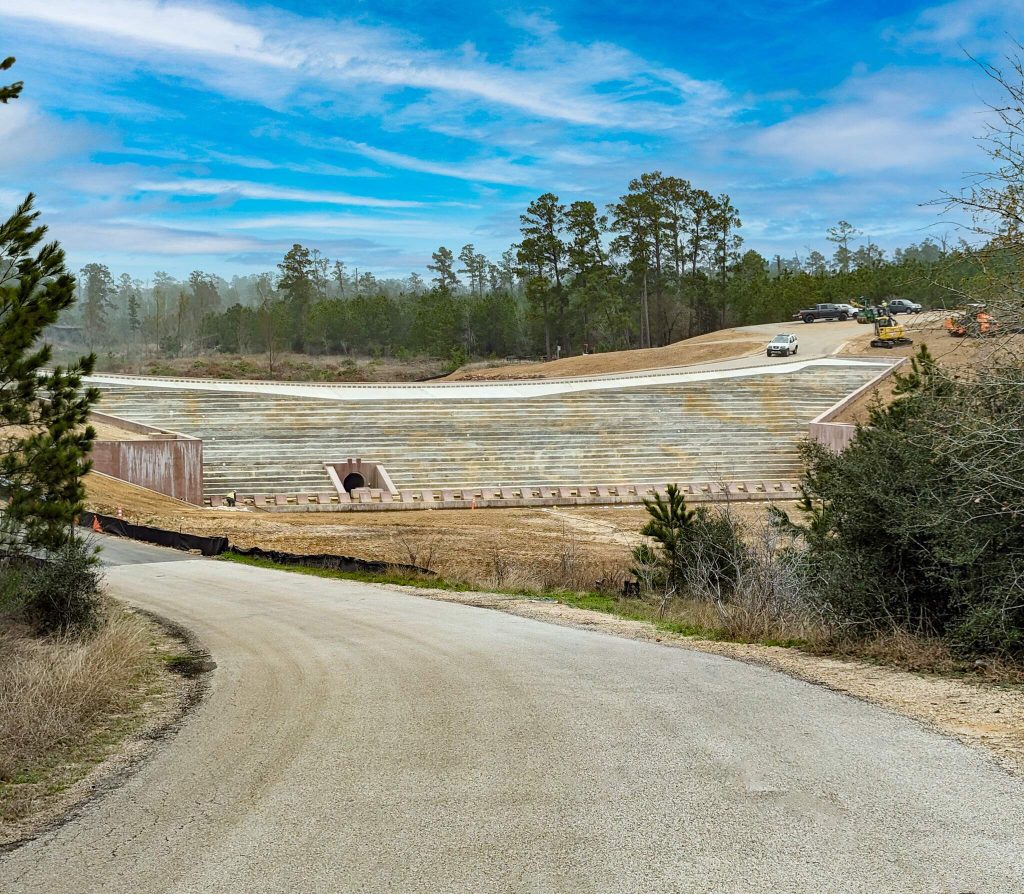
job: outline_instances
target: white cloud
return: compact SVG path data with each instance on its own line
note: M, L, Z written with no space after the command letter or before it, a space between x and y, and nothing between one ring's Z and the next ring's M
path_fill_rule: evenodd
M44 114L36 105L25 99L20 99L16 102L0 107L0 164L7 174L25 168L33 168L57 158L69 157L85 147L93 148L103 143L104 138L99 130L88 125L63 121Z
M796 115L754 133L748 147L758 153L788 160L799 171L816 171L839 175L896 171L948 171L951 162L969 157L973 151L972 138L982 127L977 101L950 95L943 85L925 76L884 72L850 79L831 96L831 102L821 108Z
M351 195L334 192L300 189L246 181L207 179L181 179L175 180L142 182L137 184L137 189L142 192L155 192L186 196L214 196L329 204L374 208L407 208L422 207L424 202Z
M890 26L885 33L888 38L912 47L938 50L952 56L962 58L965 51L976 53L994 50L999 51L1009 48L1010 40L1009 35L1020 30L1022 15L1019 0L953 0L923 10L908 22Z
M225 225L228 230L259 231L285 231L289 233L322 234L355 233L366 236L416 237L430 240L441 239L457 240L463 234L471 230L473 224L450 220L440 220L435 216L420 218L401 217L395 218L380 218L357 215L310 213L286 213L235 218Z
M197 4L165 3L154 0L53 0L5 0L0 15L37 21L71 30L105 34L118 39L208 56L250 60L265 65L294 68L302 62L302 56L271 45L258 27L246 23L234 12L223 12Z
M248 237L200 229L184 229L167 226L141 223L136 219L126 221L58 220L51 226L52 234L58 237L76 258L94 252L104 257L113 254L137 254L151 256L221 255L225 253L255 250L265 247L265 243Z
M262 9L259 20L239 6L128 0L6 0L0 15L59 27L82 40L86 35L103 40L104 51L181 73L180 53L190 54L207 66L207 70L189 69L185 75L202 78L219 89L233 93L250 87L253 97L269 101L287 86L274 79L241 77L224 66L244 62L255 72L264 67L289 72L295 82L310 78L351 90L364 83L386 89L415 88L514 110L532 117L553 119L580 126L660 130L699 125L728 116L733 110L721 85L698 80L676 70L654 65L636 54L607 43L582 44L564 40L553 25L540 29L532 24L533 41L519 51L510 65L495 64L469 46L446 52L424 48L412 35L381 27L300 17L276 10ZM597 89L601 83L621 82L621 91L609 93ZM170 51L163 55L147 52L154 47Z
M515 185L534 185L545 178L538 171L503 159L474 160L465 162L437 162L353 141L339 140L333 143L338 148L353 152L385 166L469 181Z

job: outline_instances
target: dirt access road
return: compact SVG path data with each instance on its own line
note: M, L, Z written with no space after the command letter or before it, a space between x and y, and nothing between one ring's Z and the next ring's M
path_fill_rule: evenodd
M980 754L877 708L778 674L729 659L415 597L387 588L195 559L136 544L114 543L107 558L133 563L107 569L114 595L187 625L217 660L208 698L141 770L65 825L0 858L0 889L9 894L284 892L755 892L1019 892L1024 872L1024 785Z
M604 377L647 371L674 371L693 367L702 370L724 370L752 366L760 362L786 362L786 358L765 359L765 346L776 334L793 333L799 337L798 359L816 359L837 354L849 341L867 335L871 328L852 321L827 321L805 324L800 321L746 326L712 332L705 335L679 341L662 347L572 356L549 362L527 363L471 364L446 377L443 381L470 381L561 378L572 377Z

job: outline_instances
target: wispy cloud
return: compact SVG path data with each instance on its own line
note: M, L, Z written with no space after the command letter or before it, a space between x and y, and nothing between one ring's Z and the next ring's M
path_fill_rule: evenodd
M195 3L187 4L149 0L49 0L43 3L33 0L5 0L1 15L43 22L66 30L104 34L123 42L166 48L204 56L247 60L274 67L295 68L302 63L302 55L271 44L258 26L244 22L245 16L227 14L216 9Z
M536 185L544 179L543 173L512 161L496 158L463 162L445 162L433 161L353 141L339 140L332 143L336 148L355 153L387 167L396 168L475 182L521 185Z
M829 96L829 102L820 108L797 114L752 134L749 147L759 154L786 159L799 171L823 171L838 175L900 171L931 172L948 169L950 162L968 157L973 152L972 138L982 126L977 103L934 92L934 79L925 79L917 75L888 71L870 75L854 76Z
M891 25L884 31L887 38L911 47L927 48L960 58L967 52L977 53L1008 48L1013 34L1020 31L1022 11L1019 3L1012 0L953 0L948 2L925 8L909 20Z
M419 201L348 195L342 193L285 187L246 181L206 179L181 179L177 180L140 182L136 188L141 192L156 192L182 196L206 196L274 200L294 202L326 204L374 208L410 208L423 207L425 203Z
M237 62L294 73L297 79L315 79L337 85L368 83L387 89L411 88L447 94L518 111L534 117L558 119L578 126L663 129L717 118L732 110L723 87L656 64L609 43L582 44L562 39L554 26L516 56L513 64L496 64L470 46L455 53L426 49L411 35L392 29L334 20L317 21L265 8L259 20L241 6L168 3L139 0L7 0L0 14L109 39L104 46L111 53L139 57L141 50L156 48L173 51L170 57L147 56L147 64L181 67L177 53L186 53L214 66ZM602 83L621 82L616 94L599 89Z

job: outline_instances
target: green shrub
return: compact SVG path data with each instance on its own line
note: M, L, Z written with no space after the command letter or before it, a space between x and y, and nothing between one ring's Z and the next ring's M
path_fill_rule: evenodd
M650 517L640 533L652 538L660 550L657 559L662 583L679 591L691 589L698 579L702 589L711 588L724 596L735 589L746 555L740 528L736 520L726 513L710 511L707 507L687 508L684 497L675 484L669 484L664 497L660 494L643 503ZM634 553L634 572L641 581L645 581L644 568L651 566L652 554L642 548Z
M25 619L46 633L73 633L95 628L102 615L103 603L101 590L102 578L95 550L82 540L73 539L41 560L23 559L21 563L11 562L3 576L5 583L0 586L5 595L8 606L17 606Z
M891 407L874 409L870 427L861 428L847 450L837 455L814 443L805 447L808 471L803 482L805 525L791 525L800 536L802 572L810 590L838 625L856 636L894 630L940 637L962 657L996 655L1012 658L1024 657L1024 452L1021 448L1024 417L1024 388L1005 387L1006 371L958 382L940 374L922 351L912 373L897 382L901 397Z

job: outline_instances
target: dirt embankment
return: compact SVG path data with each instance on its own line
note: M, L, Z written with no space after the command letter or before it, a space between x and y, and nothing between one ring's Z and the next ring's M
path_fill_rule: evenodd
M763 342L735 330L723 330L658 348L640 349L568 357L548 362L532 363L476 364L465 367L448 376L446 380L508 380L600 375L692 365L719 361L757 354L763 350Z
M129 521L197 534L227 536L233 544L243 547L257 546L299 553L333 553L368 559L419 565L458 579L478 579L494 572L521 575L526 568L542 577L566 562L579 567L588 586L624 567L646 516L643 506L561 508L311 513L278 513L233 509L200 509L105 476L91 474L86 477L89 507L106 514L115 514L120 507Z
M1010 335L992 339L952 338L943 328L941 319L932 314L919 317L900 317L899 321L904 327L906 335L913 340L913 344L891 349L871 347L870 342L874 336L870 331L849 342L840 353L841 356L872 357L893 360L913 357L923 344L942 367L956 374L969 372L981 361L1002 353L1019 357L1024 355L1024 335ZM888 377L848 406L832 421L841 423L860 424L868 423L870 407L876 403L887 404L893 399L894 380Z
M119 441L148 440L148 435L136 432L105 422L90 420L89 424L96 431L96 441ZM4 427L4 438L23 438L35 433L32 429L16 426Z

